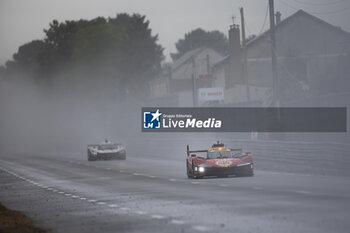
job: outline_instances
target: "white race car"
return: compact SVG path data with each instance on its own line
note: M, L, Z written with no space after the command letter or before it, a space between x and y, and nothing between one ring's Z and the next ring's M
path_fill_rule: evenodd
M87 151L87 155L88 161L101 160L108 160L112 159L125 160L126 158L126 150L124 146L120 144L109 142L111 141L105 140L105 142L98 144L92 145L88 145Z

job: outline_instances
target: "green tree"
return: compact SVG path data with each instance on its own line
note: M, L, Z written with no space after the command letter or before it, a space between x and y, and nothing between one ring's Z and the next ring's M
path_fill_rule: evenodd
M40 40L35 40L33 41L25 44L19 47L18 51L13 55L13 60L11 61L7 61L6 64L6 70L4 69L4 71L14 72L19 71L30 73L35 73L37 70L39 65L38 62L38 55L43 48L44 44L44 42Z
M203 47L207 47L211 48L224 55L228 53L228 41L226 36L222 33L218 31L205 31L200 28L193 30L185 35L183 39L179 39L175 44L177 52L171 54L171 59L176 60L187 52L191 50Z
M87 37L93 40L96 33L103 37L103 32L99 32L98 30L92 30L102 25L106 25L107 23L106 19L102 17L100 17L91 20L67 21L60 23L57 20L53 20L49 25L49 29L44 29L46 36L44 40L44 48L38 56L41 71L43 76L45 77L56 74L60 71L65 71L67 68L75 65L75 60L72 59L75 52L79 53L79 49L80 43L84 45L89 44L94 46L94 42L87 42L88 39L78 35L85 31L89 31L93 34ZM85 58L80 55L79 59L85 60ZM88 36L86 32L84 36ZM87 51L85 54L89 56ZM86 46L85 49L89 50Z
M30 67L36 70L37 76L44 80L49 80L61 77L72 79L79 77L84 77L97 80L112 79L119 89L126 89L130 92L138 93L145 90L149 80L158 74L163 58L163 49L158 43L158 35L153 35L145 16L137 14L130 15L125 13L117 15L115 18L107 18L100 17L90 20L85 20L58 22L56 19L49 24L49 28L44 30L46 36L44 40L37 40L20 47L18 53L14 55L14 60L6 63L6 69L18 70L22 67Z
M150 28L149 27L149 21L146 20L144 16L137 14L129 15L124 13L116 15L116 18L110 18L108 22L112 24L121 31L122 49L121 54L122 58L119 69L123 77L123 81L131 89L138 91L141 89L145 89L145 86L151 78L158 74L160 70L161 62L164 58L163 53L163 48L157 43L158 39L158 35L153 36Z
M104 64L113 66L120 63L121 41L121 33L112 25L108 23L100 23L102 24L97 24L79 28L79 29L72 38L70 44L72 48L72 52L71 57L73 65L85 64L99 66L103 60Z

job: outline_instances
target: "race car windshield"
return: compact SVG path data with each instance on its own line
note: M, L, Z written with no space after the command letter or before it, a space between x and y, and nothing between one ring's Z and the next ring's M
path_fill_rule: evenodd
M231 151L214 151L212 152L208 152L208 157L209 159L222 158L231 158L232 156L232 155Z
M117 146L115 145L100 145L99 148L99 150L110 150L117 149Z

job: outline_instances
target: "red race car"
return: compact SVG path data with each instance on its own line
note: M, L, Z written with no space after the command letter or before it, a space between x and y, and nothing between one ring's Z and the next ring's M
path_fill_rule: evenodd
M210 149L206 150L200 150L192 151L189 149L189 145L187 145L187 157L186 161L187 169L187 174L188 178L202 178L205 176L212 176L225 177L230 175L243 176L253 176L253 171L254 167L252 155L250 152L243 153L242 149L229 149L222 143L217 142Z

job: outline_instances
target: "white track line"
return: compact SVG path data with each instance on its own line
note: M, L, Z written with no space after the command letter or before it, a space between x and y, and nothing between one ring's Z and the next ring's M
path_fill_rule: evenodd
M151 218L156 219L165 219L165 217L161 215L151 215Z
M108 207L115 208L119 206L116 204L111 204L107 206L110 206Z
M147 212L138 210L139 211L135 211L135 213L139 215L143 215L147 214Z
M210 228L204 226L194 225L193 227L192 225L192 229L197 230L195 231L205 232L210 231Z
M296 193L301 194L311 194L309 193L311 192L302 190L293 191Z
M78 196L68 193L63 192L65 191L60 191L51 187L39 184L29 179L20 176L12 172L10 172L0 167L2 170L19 178L39 187L46 189L53 192L56 192L75 199L86 200L91 203L95 203L99 205L104 205L108 203L100 201L99 201L92 199L87 200L87 198ZM192 226L193 229L199 231L209 231L209 228L202 226ZM185 224L185 221L173 219L169 222L177 225L181 225ZM154 214L154 215L149 216L153 219L161 220L166 218L165 216L161 215ZM138 176L146 176L152 178L156 178L156 176L152 176L145 174L133 173L133 175ZM135 211L134 212L134 213L139 215L143 215L147 214L147 212L139 210ZM109 204L108 206L112 208L115 208L119 206L116 204ZM131 210L131 209L127 207L123 207L119 209L125 211ZM169 181L178 181L175 179L169 179ZM191 183L198 184L199 184L199 182L193 182ZM111 170L111 168L104 168L107 170ZM123 173L125 171L121 170L119 172ZM74 162L70 161L68 162L72 163ZM101 168L97 166L96 166L96 168ZM78 162L77 164L82 164Z
M182 225L185 224L185 221L173 219L173 220L170 221L170 223L178 225Z

